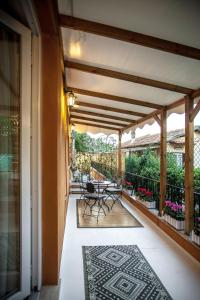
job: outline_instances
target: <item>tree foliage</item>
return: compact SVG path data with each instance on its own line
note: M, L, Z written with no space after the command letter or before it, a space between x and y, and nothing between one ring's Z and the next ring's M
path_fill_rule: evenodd
M136 174L141 176L158 180L160 179L160 160L159 156L157 156L155 152L150 149L146 149L141 156L136 153L129 155L125 160L125 168L126 172L128 172ZM178 165L175 157L172 153L168 153L167 156L167 183L171 185L178 186L183 186L184 178L184 169L180 166ZM198 171L195 172L196 176L195 179L198 184L200 183L200 170Z
M76 152L109 152L115 149L116 147L116 142L114 138L113 137L109 137L109 138L105 136L97 138L98 139L92 138L86 133L80 133L76 132L75 135L75 146Z
M178 165L175 156L174 157L173 153L168 153L167 156L167 183L171 185L173 185L178 187L182 187L184 182L184 169L180 166Z
M91 137L86 133L80 133L76 132L75 135L75 148L77 152L90 152L92 144L92 142L93 142Z
M160 177L160 157L155 154L155 152L149 149L146 149L141 156L140 154L134 153L125 158L125 171L131 173L145 177L154 179L159 181ZM173 153L167 153L167 184L179 187L184 187L184 174L185 170L182 166L178 165L176 158ZM200 167L194 169L194 186L196 193L200 193Z

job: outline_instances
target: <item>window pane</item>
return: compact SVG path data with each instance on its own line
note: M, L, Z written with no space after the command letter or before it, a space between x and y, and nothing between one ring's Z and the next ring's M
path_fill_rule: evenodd
M0 110L0 299L6 299L20 289L20 36L0 23Z

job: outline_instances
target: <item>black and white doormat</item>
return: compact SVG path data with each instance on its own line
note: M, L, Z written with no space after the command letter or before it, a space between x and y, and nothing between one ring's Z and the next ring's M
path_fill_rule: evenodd
M151 267L139 249L136 245L121 245L116 246L83 246L84 273L86 300L159 300L163 300L172 299L160 280Z

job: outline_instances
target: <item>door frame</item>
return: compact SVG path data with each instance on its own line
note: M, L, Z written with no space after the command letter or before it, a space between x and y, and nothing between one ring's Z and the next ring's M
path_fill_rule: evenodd
M20 184L20 248L20 272L21 280L20 291L11 296L8 300L20 300L30 295L31 289L31 178L30 174L31 170L31 157L30 153L31 139L31 31L26 27L4 12L0 10L0 21L8 27L20 35L21 39L20 67L20 111L21 118L20 131L20 159L21 163L20 176L21 181Z
M41 223L42 218L41 183L41 117L41 39L40 35L33 35L32 38L32 115L31 126L32 130L31 151L31 179L32 211L32 274L32 290L40 290L42 283L42 221Z

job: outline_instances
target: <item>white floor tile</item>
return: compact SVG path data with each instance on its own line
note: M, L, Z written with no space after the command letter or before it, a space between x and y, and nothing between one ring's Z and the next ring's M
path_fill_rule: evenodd
M174 300L200 300L200 264L179 246L146 217L136 209L133 209L129 204L125 204L131 213L143 224L144 228L127 228L83 229L77 228L76 215L76 195L71 195L68 208L65 233L60 274L61 281L60 300L85 300L82 252L82 245L110 245L114 244L119 245L130 245L134 244L138 246Z

